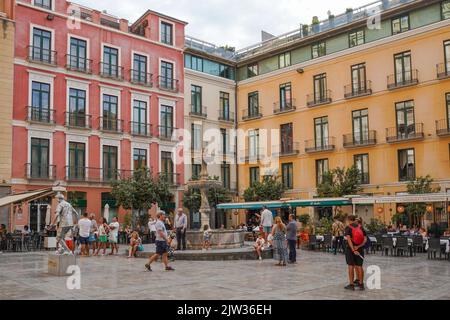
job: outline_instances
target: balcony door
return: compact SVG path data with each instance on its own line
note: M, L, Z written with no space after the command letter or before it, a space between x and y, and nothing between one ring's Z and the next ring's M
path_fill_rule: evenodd
M250 93L248 97L248 115L250 116L254 116L258 115L259 111L259 96L258 92L252 92L254 93Z
M328 145L329 130L328 129L328 117L320 117L322 118L317 118L314 120L315 128L315 147L319 149L322 148L327 147Z
M221 92L220 93L220 97L221 117L225 120L230 120L230 110L229 97L229 93Z
M288 84L284 84L280 86L280 109L283 110L292 108L292 96L291 85L289 82Z
M408 138L408 136L415 134L415 126L414 105L414 101L410 100L412 101L408 101L397 103L396 106L397 132L397 138Z
M444 58L445 64L445 68L446 74L450 73L450 40L445 42L444 43L444 53L445 57Z
M37 28L33 28L33 42L32 55L32 59L48 63L52 63L52 59L51 32Z
M173 64L168 62L162 61L161 62L161 72L160 77L161 75L160 84L161 84L163 88L170 89L174 89L173 80L174 75L173 72Z
M412 79L412 69L411 52L405 52L403 53L397 54L394 56L395 64L395 76L396 84L400 84L410 82Z
M69 142L69 172L68 172L70 180L84 180L85 176L85 143Z
M86 127L86 91L77 89L69 88L69 125L76 127Z
M369 132L368 113L368 109L363 109L365 110L361 110L353 111L352 115L353 119L353 140L355 144L358 144L366 142L369 140Z
M104 48L103 57L103 72L104 74L116 77L120 76L119 75L119 54L118 49L105 46Z
M110 146L104 145L103 148L103 179L107 181L113 180L117 179L118 169L118 148L115 146Z
M361 64L355 65L351 67L352 79L352 92L354 95L359 93L364 92L367 90L366 85L366 69L365 62Z
M191 111L197 114L201 114L202 112L202 89L200 86L192 85L191 86Z
M147 104L145 101L133 100L133 123L132 127L134 135L135 134L146 135L148 134L147 121Z
M327 85L326 82L326 74L322 74L314 76L314 98L315 102L319 102L325 100L326 98Z
M118 97L104 94L103 97L103 129L109 130L112 131L116 131L119 129L118 126Z
M141 83L147 83L149 79L147 79L147 57L142 55L137 54L133 54L133 73L132 75L133 81Z
M49 149L50 141L47 139L31 138L31 167L29 171L30 177L34 179L47 179L50 177L50 173L49 158L50 160Z
M50 93L50 84L32 81L32 104L30 112L31 120L41 122L49 123L52 119L51 120L50 101L51 100Z
M249 157L252 158L257 158L259 154L259 130L251 130L249 133Z
M171 152L167 152L163 151L161 153L161 174L164 179L166 179L167 182L172 183L174 182L174 165Z
M287 123L289 124L284 124L280 126L280 131L281 131L280 135L281 141L280 140L281 148L281 152L282 154L289 153L293 151L293 124L291 123Z
M75 38L71 38L70 41L70 49L69 64L70 68L76 69L79 70L86 70L88 69L87 62L87 42L84 40L79 39Z
M161 130L160 132L163 137L171 137L174 129L173 108L174 107L161 105L161 113L160 117L161 125Z
M134 170L137 170L148 167L147 166L147 150L143 149L137 149L137 148L133 150L133 166Z

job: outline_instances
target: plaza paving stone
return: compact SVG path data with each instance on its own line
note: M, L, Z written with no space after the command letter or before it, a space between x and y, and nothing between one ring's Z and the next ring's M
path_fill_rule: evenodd
M151 273L144 270L145 259L127 259L123 256L79 258L79 264L81 271L81 290L67 290L65 277L59 278L47 274L47 253L0 254L0 300L15 299L81 299L174 299L178 300L191 299L197 300L222 299L248 300L256 298L266 300L288 299L323 300L358 299L391 299L395 300L410 299L424 300L437 299L450 299L450 261L428 260L425 254L420 254L416 257L384 257L379 254L366 257L366 265L378 265L381 269L381 290L371 290L350 292L343 289L346 284L346 268L344 256L320 252L300 251L298 265L291 265L285 268L276 267L273 260L255 261L174 261L175 272L165 272L161 263L155 263Z

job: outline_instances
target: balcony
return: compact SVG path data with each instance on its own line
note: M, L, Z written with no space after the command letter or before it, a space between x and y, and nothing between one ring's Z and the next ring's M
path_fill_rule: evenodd
M400 72L396 74L390 75L388 77L388 87L387 85L388 90L393 90L397 89L416 85L419 83L418 76L418 69L414 69L410 71Z
M267 155L266 153L266 149L264 148L259 147L259 148L246 149L243 151L241 151L241 161L252 163L265 159Z
M136 122L130 122L131 134L134 136L138 136L151 138L152 136L152 126L151 124Z
M296 110L296 101L295 99L291 99L289 100L283 102L283 103L279 101L274 103L274 114L281 114L294 111Z
M450 61L445 62L447 63L442 63L437 65L437 78L439 79L443 79L450 78Z
M207 118L207 107L203 106L190 105L190 110L191 110L189 114L191 116L200 118L205 119Z
M158 76L157 80L159 89L164 91L168 91L176 93L179 91L179 81L174 79L162 76Z
M78 56L70 55L66 55L66 69L72 71L84 73L88 74L92 74L92 68L93 60L79 57Z
M262 109L259 106L257 109L249 110L251 109L242 110L242 120L245 121L253 120L257 119L262 118L263 114L258 111Z
M65 126L69 128L84 129L92 129L92 116L83 113L67 112L65 114Z
M450 124L449 120L445 119L437 121L436 122L436 132L438 136L443 137L450 136Z
M177 128L170 126L159 126L158 129L159 137L161 140L165 140L172 141L176 138L174 138L174 133L177 129Z
M360 184L365 185L366 185L370 184L370 180L369 173L367 172L363 173L360 173L359 176L359 180Z
M331 90L326 90L323 95L316 96L315 94L311 94L307 95L307 106L310 107L314 107L322 105L329 104L332 102L332 97L331 99L332 94Z
M233 123L234 123L235 119L235 113L233 112L225 112L224 110L220 110L219 117L218 116L218 121Z
M51 125L55 124L55 118L54 120L55 110L50 109L36 106L34 107L27 107L28 110L27 115L27 121L31 123L35 123L42 124Z
M327 152L334 151L336 147L336 141L335 137L327 137L329 138L317 139L309 140L305 141L305 151L306 153L310 153Z
M344 87L344 96L346 99L350 99L360 97L367 96L372 94L371 83L371 81L367 81L355 84L351 84Z
M27 163L25 166L26 178L29 180L46 180L51 181L56 180L56 166L54 165L36 163Z
M101 77L115 80L122 81L124 80L123 76L123 72L124 68L117 65L115 65L107 63L100 62L99 64L100 70L100 75Z
M283 143L279 145L275 146L272 146L272 150L276 150L271 152L274 157L275 156L282 157L295 156L299 154L300 152L300 143L298 142L295 142L291 143Z
M170 186L175 187L177 187L181 185L180 180L180 174L174 173L159 172L159 178L163 181L167 182Z
M354 148L370 146L376 145L377 141L376 135L376 131L371 130L369 131L357 134L347 134L343 136L343 144L344 148Z
M144 72L137 70L132 70L134 69L130 70L130 82L134 84L143 86L147 87L151 87L153 86L152 79L152 75L153 74Z
M107 117L99 117L99 123L100 123L99 127L100 131L114 133L123 133L123 120L116 119L112 119Z
M401 169L400 168L399 176L399 180L400 182L404 182L415 181L416 179L416 171L415 166L408 166L408 167Z
M388 128L386 130L386 141L389 143L396 143L405 141L416 140L420 140L424 139L423 124L421 123L412 124L407 126L405 125L399 125L398 127Z
M57 52L39 47L33 46L28 46L28 61L52 66L56 66L57 64Z
M131 170L105 169L85 167L65 166L65 181L71 182L86 183L110 183L119 180L128 179L132 177L133 173Z

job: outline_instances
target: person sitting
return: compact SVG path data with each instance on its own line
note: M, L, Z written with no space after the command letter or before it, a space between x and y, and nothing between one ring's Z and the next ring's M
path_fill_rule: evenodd
M210 244L211 236L211 231L208 225L204 225L203 230L204 230L203 237L203 246L202 250L204 251L206 250L210 250L211 242Z
M272 234L269 234L268 237L267 242L267 246L268 248L273 247L273 242L274 238Z
M260 233L254 245L255 250L258 256L258 259L261 260L262 260L262 254L261 254L264 249L264 246L265 242L263 234Z
M419 233L423 238L427 238L428 236L428 234L425 228L420 228Z
M138 232L134 231L131 235L130 239L129 252L128 258L132 258L136 256L136 252L137 252L139 247L141 243L141 239L139 236Z
M22 230L22 235L28 235L32 232L31 231L27 225L25 225L24 228L23 232Z
M448 229L444 232L443 236L446 237L450 237L450 229Z

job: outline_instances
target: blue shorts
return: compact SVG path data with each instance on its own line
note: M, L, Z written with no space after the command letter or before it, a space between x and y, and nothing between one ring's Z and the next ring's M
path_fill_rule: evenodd
M90 244L89 237L79 237L79 239L78 239L80 244L85 245L86 245Z
M89 238L89 242L91 243L96 242L96 239L94 234L92 235L90 235Z
M270 233L272 231L272 227L268 227L264 226L263 228L263 232L268 233Z
M156 241L156 252L158 255L162 255L166 253L168 253L168 245L166 241Z

